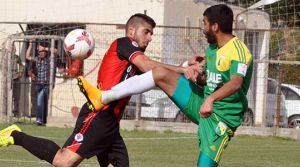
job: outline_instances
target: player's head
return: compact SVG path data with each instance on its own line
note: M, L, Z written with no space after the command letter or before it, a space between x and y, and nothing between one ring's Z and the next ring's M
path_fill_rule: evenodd
M151 37L153 34L153 29L155 28L156 24L154 20L150 17L144 14L137 13L137 14L132 15L129 19L126 24L126 36L127 36L134 39L139 45L140 47L145 48L146 48L151 40L152 40Z
M215 5L208 8L204 11L203 16L204 16L203 21L204 25L203 32L204 33L206 38L207 38L208 43L213 44L217 42L216 35L219 32L227 34L232 34L233 16L233 11L227 5L221 4L219 5Z

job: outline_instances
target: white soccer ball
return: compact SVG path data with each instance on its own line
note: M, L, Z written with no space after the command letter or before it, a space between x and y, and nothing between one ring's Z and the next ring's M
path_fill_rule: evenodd
M91 34L87 31L83 29L75 29L68 33L64 40L64 49L67 54L71 56L71 59L82 59L82 60L87 58L92 54L95 45L94 40Z

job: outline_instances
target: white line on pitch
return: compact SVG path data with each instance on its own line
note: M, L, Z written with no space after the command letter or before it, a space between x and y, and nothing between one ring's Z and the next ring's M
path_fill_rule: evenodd
M1 159L0 157L0 162L7 162L22 163L32 163L45 164L49 164L47 162L43 161L37 161L23 160L9 159ZM87 163L85 163L80 166L89 166L94 165L96 164Z
M196 136L192 137L194 136L184 136L182 137L141 137L143 138L137 137L138 138L132 137L123 137L124 140L170 140L185 139L192 139L196 138ZM36 137L50 139L63 140L65 139L66 141L67 137L65 138L50 137L40 136L38 136Z

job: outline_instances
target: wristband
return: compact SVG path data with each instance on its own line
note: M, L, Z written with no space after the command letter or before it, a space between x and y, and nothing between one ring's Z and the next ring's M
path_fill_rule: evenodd
M188 61L185 61L182 65L182 67L188 67L189 65L188 66Z

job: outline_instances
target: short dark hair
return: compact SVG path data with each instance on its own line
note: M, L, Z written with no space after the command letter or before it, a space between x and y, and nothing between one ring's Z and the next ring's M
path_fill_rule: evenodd
M220 5L215 5L208 8L204 11L203 16L206 16L210 24L212 24L216 23L219 25L220 29L223 33L232 33L233 19L233 12L231 8L226 5L222 4L218 4Z
M128 20L126 24L126 33L127 31L129 26L132 25L139 23L137 24L143 24L145 22L149 24L154 28L155 28L156 24L154 20L150 17L145 14L137 13L133 15L128 19Z
M49 39L43 39L36 41L39 43L37 44L43 47L49 47L50 46L50 42Z

